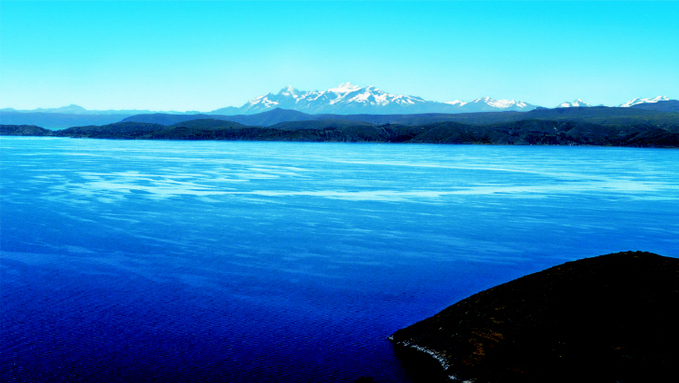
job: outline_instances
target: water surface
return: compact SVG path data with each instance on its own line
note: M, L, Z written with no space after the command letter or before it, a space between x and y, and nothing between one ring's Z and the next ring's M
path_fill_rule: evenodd
M213 142L136 141L3 137L0 141L0 296L0 381L71 382L117 381L304 382L351 382L360 376L372 376L379 382L409 382L386 337L398 329L425 318L478 291L566 261L618 251L643 250L679 258L679 150L617 148Z

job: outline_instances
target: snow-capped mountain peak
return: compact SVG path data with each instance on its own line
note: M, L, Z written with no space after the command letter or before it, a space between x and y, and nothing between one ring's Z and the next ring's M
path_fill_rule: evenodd
M445 104L453 105L454 106L462 106L468 103L460 100L456 100L454 101L445 102Z
M513 100L498 100L490 99L487 101L488 105L498 108L503 109L505 109L512 106L517 104L517 102Z
M582 107L591 107L592 105L583 101L582 100L578 98L572 102L564 102L558 105L557 108Z
M280 90L281 91L277 94L280 95L287 95L296 96L303 93L294 88L293 86L289 85Z
M536 107L521 101L517 102L512 100L497 100L487 97L468 102L456 101L446 103L427 101L420 97L391 94L383 91L373 85L362 87L347 82L324 91L301 91L289 86L283 88L276 94L269 93L251 100L241 107L229 109L229 114L250 114L262 112L276 108L289 109L311 114L329 113L336 114L354 114L358 113L373 114L431 113L452 113L494 111L528 111Z
M510 110L522 110L528 107L527 111L533 109L531 105L523 101L518 101L502 99L498 100L488 97L484 97L482 98L476 99L470 102L465 102L457 101L446 103L452 105L458 105L463 108L466 107L470 109L470 111Z
M472 101L470 103L487 103L492 100L490 97L482 97L484 98L479 98Z
M626 102L626 103L621 104L620 107L629 107L640 104L649 103L656 103L660 101L669 101L669 98L665 96L658 96L654 98L636 98Z
M271 108L276 107L279 103L275 100L271 100L276 96L271 93L268 93L268 94L261 96L249 101L245 106L258 106L256 105L264 106L264 108Z
M354 92L361 89L359 86L354 85L349 82L347 82L342 84L335 88L328 89L327 93L328 92L343 94L347 93Z

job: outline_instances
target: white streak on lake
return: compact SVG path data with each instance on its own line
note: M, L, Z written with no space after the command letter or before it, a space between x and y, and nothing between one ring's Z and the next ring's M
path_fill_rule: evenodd
M679 150L607 148L214 142L132 141L1 137L0 142L0 294L0 381L166 381L351 382L361 376L373 376L379 382L409 382L385 338L396 330L431 315L462 298L486 288L562 262L616 251L645 250L679 258Z

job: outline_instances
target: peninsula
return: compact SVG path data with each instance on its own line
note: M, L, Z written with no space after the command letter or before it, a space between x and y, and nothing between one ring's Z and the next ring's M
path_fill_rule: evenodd
M414 356L432 358L441 366L439 375L445 380L481 383L526 382L658 382L676 379L676 364L679 359L679 311L679 260L645 252L624 252L570 262L529 275L478 293L451 306L436 315L396 332L389 338L406 361Z

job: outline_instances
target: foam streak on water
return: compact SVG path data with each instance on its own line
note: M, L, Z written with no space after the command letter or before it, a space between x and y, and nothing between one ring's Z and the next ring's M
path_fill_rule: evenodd
M475 292L565 261L617 251L645 250L679 258L679 150L604 148L214 142L133 141L3 137L0 141L0 380L41 382L164 381L351 382L361 376L372 376L379 382L409 382L385 337L399 328L418 321Z

